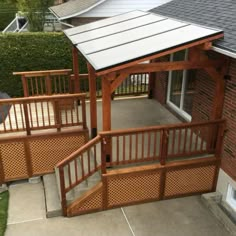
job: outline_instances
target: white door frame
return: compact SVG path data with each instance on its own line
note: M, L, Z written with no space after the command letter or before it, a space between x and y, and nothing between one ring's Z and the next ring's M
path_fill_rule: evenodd
M184 100L185 94L184 92L186 87L187 75L187 70L183 70L182 86L181 91L180 107L176 106L170 99L171 90L172 78L172 71L169 71L168 80L167 100L167 105L171 108L178 114L186 120L190 122L192 120L192 116L188 114L188 113L183 110ZM188 55L188 51L186 51L185 56L185 60L187 60ZM171 63L173 60L173 58L174 54L171 54L170 59Z

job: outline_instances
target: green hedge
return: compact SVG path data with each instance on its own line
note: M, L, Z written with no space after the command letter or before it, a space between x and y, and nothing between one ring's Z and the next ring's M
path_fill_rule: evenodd
M19 97L23 95L21 80L19 76L13 76L11 72L28 71L42 70L63 69L72 68L72 55L71 44L67 38L61 33L14 33L10 34L1 34L0 37L0 91L6 92L12 97ZM80 57L79 59L80 65L80 72L85 73L87 72L85 60Z
M3 31L7 26L15 17L15 13L17 12L17 8L13 4L7 3L1 3L0 1L0 31Z

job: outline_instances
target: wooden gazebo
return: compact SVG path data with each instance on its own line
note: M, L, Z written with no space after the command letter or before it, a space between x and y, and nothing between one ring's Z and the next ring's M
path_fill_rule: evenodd
M216 83L216 87L211 119L213 120L221 118L224 94L224 77L227 63L225 63L224 58L217 60L212 60L206 55L205 51L211 49L212 41L223 37L223 30L209 28L177 20L147 12L139 11L134 11L128 13L70 29L64 31L65 34L73 44L73 60L75 79L77 88L79 88L78 50L86 59L88 65L90 97L91 134L94 138L97 133L96 85L95 81L97 77L102 77L102 93L103 115L103 131L107 131L111 130L111 95L115 90L129 74L140 73L150 73L162 71L193 69L204 69ZM184 49L189 49L189 55L188 60L175 62L158 62L158 58ZM147 64L139 64L145 61L151 62ZM151 80L156 79L152 75Z

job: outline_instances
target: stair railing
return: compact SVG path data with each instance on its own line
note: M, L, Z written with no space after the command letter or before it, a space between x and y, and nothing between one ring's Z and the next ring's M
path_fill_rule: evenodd
M56 172L59 171L60 187L61 203L64 215L66 215L67 203L67 199L66 194L71 190L80 184L101 169L101 152L100 150L101 138L98 134L98 136L91 140L82 147L73 153L68 157L56 165ZM66 183L66 179L68 180Z

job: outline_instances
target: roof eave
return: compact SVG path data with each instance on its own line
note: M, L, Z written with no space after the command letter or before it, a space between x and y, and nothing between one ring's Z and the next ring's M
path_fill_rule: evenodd
M224 49L216 46L213 46L212 49L214 51L227 56L232 58L236 59L236 53L229 50Z
M61 17L59 16L50 8L49 9L57 18L59 20L64 20L78 16L87 12L91 10L102 3L106 1L107 0L102 0L100 1L86 9L82 11L76 13Z

